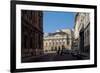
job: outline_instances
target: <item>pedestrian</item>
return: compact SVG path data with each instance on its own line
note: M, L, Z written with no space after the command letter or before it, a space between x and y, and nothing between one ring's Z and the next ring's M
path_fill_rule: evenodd
M58 56L60 52L60 47L57 52Z
M64 54L63 53L63 49L61 49L61 51L60 55Z

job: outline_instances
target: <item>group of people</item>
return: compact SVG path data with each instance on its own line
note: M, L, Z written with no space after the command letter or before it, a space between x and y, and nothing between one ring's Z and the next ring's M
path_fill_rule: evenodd
M62 55L63 53L63 49L61 49L59 48L57 52L58 55Z

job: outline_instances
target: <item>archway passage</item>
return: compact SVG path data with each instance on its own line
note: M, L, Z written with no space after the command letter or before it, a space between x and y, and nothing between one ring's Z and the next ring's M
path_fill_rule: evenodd
M79 35L80 35L80 52L84 52L84 31L81 31Z

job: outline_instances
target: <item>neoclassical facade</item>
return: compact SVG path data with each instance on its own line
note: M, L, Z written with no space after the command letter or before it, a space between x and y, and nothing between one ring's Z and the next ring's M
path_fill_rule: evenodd
M44 36L43 42L44 46L43 44L44 49L44 53L53 53L58 52L56 51L60 49L60 50L64 49L71 50L72 44L72 30L68 29L63 29L61 30L57 30L57 31L53 33L49 33L45 35Z
M43 51L43 13L40 11L25 10L21 10L21 54L22 60L23 62L24 58L27 58L32 56L36 56L42 53Z
M74 49L81 51L79 52L88 53L90 52L90 22L89 13L80 13L82 12L78 13L77 12L75 20L74 33L74 37L75 41L74 41L77 47Z

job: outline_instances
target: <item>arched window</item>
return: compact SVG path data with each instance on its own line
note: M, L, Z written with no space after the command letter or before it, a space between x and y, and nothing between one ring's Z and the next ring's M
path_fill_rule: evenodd
M55 47L55 51L57 51L57 47Z
M51 42L49 42L49 46L51 46Z
M56 45L58 45L58 42L56 42Z
M47 41L46 43L46 47L48 45Z

